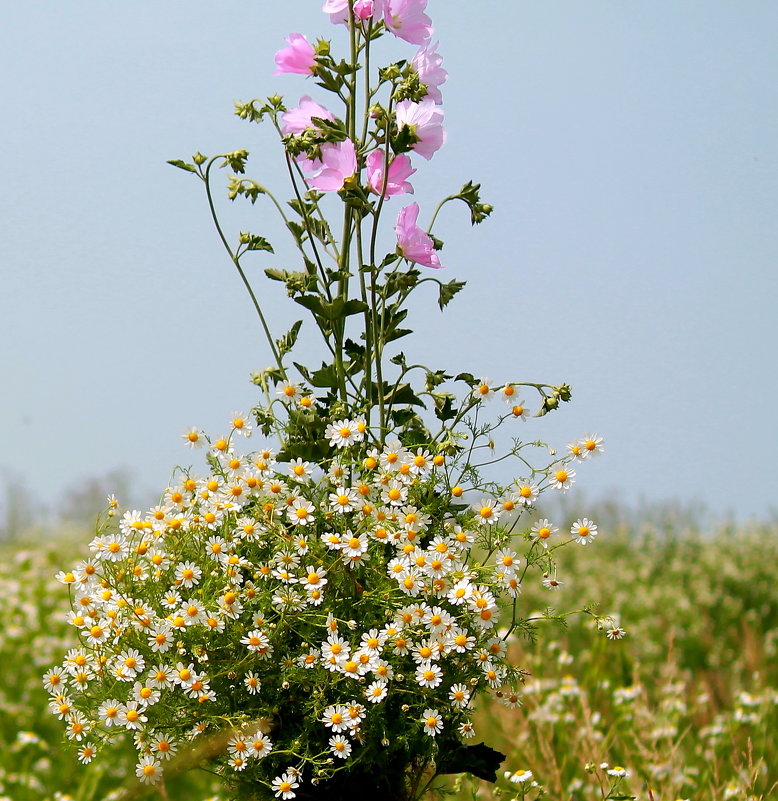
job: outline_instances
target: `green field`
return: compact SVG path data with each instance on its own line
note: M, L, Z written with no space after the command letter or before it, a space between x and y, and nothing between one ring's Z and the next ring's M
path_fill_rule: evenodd
M515 660L527 673L521 705L511 711L496 703L476 716L478 736L508 755L502 768L527 781L510 782L501 774L497 788L463 777L450 783L460 799L503 797L581 800L635 796L643 799L778 799L778 580L778 526L756 524L699 531L682 522L657 525L614 526L589 547L567 547L559 555L560 590L526 586L520 600L526 611L569 610L596 601L602 614L617 613L628 636L612 641L594 630L588 616L569 617L566 626L543 623L535 642L526 639L513 644ZM50 711L40 676L76 643L66 619L68 591L52 577L85 551L86 536L74 533L4 545L0 567L0 801L48 801L71 798L83 801L122 797L122 787L136 788L132 778L135 755L132 747L88 766L78 764L75 748L63 741L63 726ZM157 797L195 801L218 797L207 772L197 771L146 794ZM629 774L623 778L608 774L620 767Z

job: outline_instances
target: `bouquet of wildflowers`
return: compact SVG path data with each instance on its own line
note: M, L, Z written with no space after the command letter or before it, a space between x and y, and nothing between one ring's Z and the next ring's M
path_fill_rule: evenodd
M284 205L265 185L247 176L247 151L170 162L201 180L217 230L253 301L274 365L252 376L264 399L248 414L234 414L223 432L185 431L185 443L205 451L205 468L181 470L152 510L120 512L113 498L91 544L91 558L58 576L69 588L80 645L44 676L54 714L60 717L84 764L115 737L132 736L138 753L137 778L150 786L196 764L219 774L236 799L338 797L355 789L389 801L421 798L438 774L465 772L494 781L502 755L476 741L473 710L479 699L493 698L511 708L518 706L523 672L508 659L510 637L535 629L520 601L522 584L536 574L550 590L559 586L552 554L569 542L588 543L598 534L594 522L579 518L568 536L534 510L543 491L566 491L576 478L574 466L601 451L601 439L593 435L571 444L563 456L513 434L498 455L499 429L545 415L570 398L570 387L509 380L497 383L464 372L454 375L411 362L394 344L411 333L404 325L410 295L424 283L436 283L441 310L465 285L440 279L442 242L431 233L440 209L460 199L477 225L492 212L471 181L443 200L422 228L418 203L403 204L420 158L429 161L444 143L441 85L446 77L423 0L327 0L323 7L346 44L346 56L335 56L329 42L293 33L275 57L277 73L307 76L329 103L304 95L291 107L280 96L236 104L239 117L277 129L293 195ZM300 270L265 269L268 278L281 283L304 314L282 337L274 338L242 262L274 251L265 234L243 233L231 245L217 215L212 188L214 168L228 168L227 195L274 208L299 252ZM291 359L304 318L313 323L329 356L318 368ZM401 59L375 70L373 59L400 39ZM502 483L485 477L482 468L495 463L512 470ZM387 219L393 230L387 250L383 228ZM251 449L246 438L259 433L263 442ZM538 465L536 452L553 459Z

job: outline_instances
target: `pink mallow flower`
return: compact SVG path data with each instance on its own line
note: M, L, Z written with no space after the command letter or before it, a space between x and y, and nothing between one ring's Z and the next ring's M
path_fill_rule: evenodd
M446 141L446 135L442 126L443 118L443 111L436 106L434 99L428 96L418 103L407 100L402 101L396 105L396 121L399 129L407 124L416 140L411 146L412 150L429 160L432 156Z
M400 38L412 44L423 45L432 35L432 21L424 12L428 0L385 0L384 7L384 21L388 30Z
M281 118L283 123L281 130L284 135L296 135L301 133L307 129L315 127L312 121L312 117L330 120L334 120L334 115L327 109L315 102L307 95L303 95L300 99L299 106L289 110L282 114Z
M419 211L418 203L413 203L399 211L395 231L397 238L397 248L402 257L409 261L433 268L441 268L431 237L418 227L417 222Z
M374 150L368 156L366 161L367 173L367 182L371 191L379 195L383 193L385 197L408 193L414 193L413 187L406 179L417 171L411 167L411 160L406 154L401 154L393 158L389 163L388 176L384 190L384 176L385 154L384 150Z
M291 33L286 39L289 46L278 51L275 55L276 71L272 74L276 75L289 73L307 75L312 75L316 64L315 50L303 34Z
M354 143L349 138L344 141L337 143L326 143L321 146L321 161L322 169L315 175L307 180L311 187L324 192L341 190L347 181L356 174L358 166Z
M442 96L438 87L447 80L448 74L442 67L443 59L437 52L438 43L426 43L417 53L411 61L411 66L419 76L419 81L427 87L427 97L431 98L437 105L442 103Z
M322 8L322 12L329 13L332 24L348 24L348 13L349 5L348 0L326 0ZM363 21L378 16L382 13L382 6L383 0L355 0L354 5L354 14L356 18Z

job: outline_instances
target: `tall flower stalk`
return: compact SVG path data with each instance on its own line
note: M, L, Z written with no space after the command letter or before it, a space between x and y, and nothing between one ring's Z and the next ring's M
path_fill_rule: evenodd
M219 236L251 298L275 364L252 377L265 396L249 415L233 414L226 434L211 437L194 427L183 434L187 445L206 448L208 472L181 470L152 510L120 512L114 501L99 522L89 559L58 578L71 590L78 645L47 676L52 711L66 722L68 737L93 754L122 734L132 735L138 751L137 778L152 785L195 764L221 775L235 798L337 798L358 790L382 801L417 801L440 775L465 771L493 781L502 756L484 744L472 745L476 700L488 697L515 708L524 673L508 659L508 643L515 634L533 635L540 619L564 620L566 614L530 615L520 602L521 585L535 574L550 591L558 586L554 556L560 546L593 543L599 529L588 517L577 520L566 537L535 509L542 492L565 492L575 482L576 467L602 450L601 438L588 435L545 464L548 448L516 437L500 452L501 426L522 425L531 409L538 418L570 399L570 387L514 380L495 382L464 372L454 375L410 361L394 344L413 332L404 328L410 297L422 284L435 283L442 310L465 285L464 281L442 279L441 242L431 230L445 204L460 199L477 225L492 213L472 181L441 201L423 228L419 203L403 203L420 158L429 162L445 141L440 87L446 77L423 0L327 0L322 9L343 29L347 54L338 60L327 41L293 33L275 57L276 73L303 76L317 85L330 104L304 94L292 108L278 95L236 104L236 114L252 123L272 125L278 135L293 195L285 204L262 182L248 177L246 150L170 162L201 180ZM234 244L225 235L214 200L214 168L228 168L227 197L271 204L299 252L300 270L265 269L315 325L329 357L317 368L292 358L303 319L276 339L242 263L248 253L274 254L266 233L243 232ZM374 71L374 48L391 36L419 47L416 53ZM243 454L238 444L255 429L277 442ZM330 204L338 199L340 235L332 233ZM396 246L384 253L379 236L388 226ZM495 467L520 471L494 481Z

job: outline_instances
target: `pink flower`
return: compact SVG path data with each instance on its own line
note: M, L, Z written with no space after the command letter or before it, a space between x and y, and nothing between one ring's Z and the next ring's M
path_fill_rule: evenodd
M348 11L349 5L348 0L326 0L322 9L325 13L329 13L332 24L348 24ZM356 18L363 21L378 16L382 13L382 6L383 0L355 0L354 5L354 14Z
M429 39L432 34L431 20L424 12L428 0L385 0L384 19L387 29L400 38L413 44L422 45Z
M312 75L316 62L314 47L309 43L304 35L297 33L292 33L286 39L289 46L278 51L275 55L275 61L277 68L273 75L289 73L308 75Z
M347 181L356 174L358 165L354 143L349 138L344 141L337 143L326 143L321 146L321 161L322 169L314 176L308 179L308 184L312 187L321 191L338 191L342 189Z
M443 59L437 52L438 43L432 44L426 43L418 52L411 61L411 66L417 73L421 82L427 86L428 96L437 104L442 104L442 97L438 87L447 80L447 73L442 67Z
M401 255L409 261L433 268L441 268L431 237L416 225L419 212L419 207L417 203L413 203L399 211L395 232L397 236L397 248Z
M282 115L283 124L281 130L284 135L296 135L301 133L308 128L315 127L312 121L312 117L316 117L333 121L335 116L328 110L314 101L309 96L305 95L300 98L300 103L298 107L289 110Z
M409 100L402 101L396 105L396 121L399 129L407 125L416 141L410 147L420 155L429 160L436 151L445 143L446 135L442 127L443 111L436 106L434 100L430 97L426 97L419 103L415 103Z
M373 150L366 159L368 185L371 191L379 195L383 192L386 197L401 194L414 192L412 185L405 180L417 171L411 168L410 158L403 153L390 160L385 190L384 185L384 174L385 154L384 150Z

